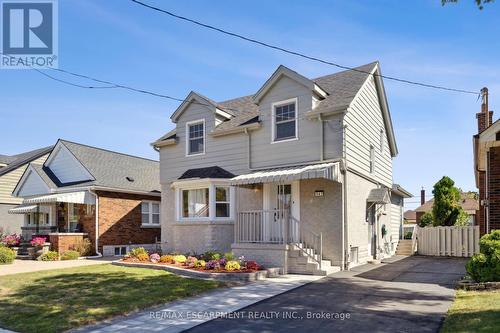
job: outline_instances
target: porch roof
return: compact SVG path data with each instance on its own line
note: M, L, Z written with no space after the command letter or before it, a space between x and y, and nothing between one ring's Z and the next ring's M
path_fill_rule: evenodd
M387 188L375 188L377 189L372 189L369 194L367 200L368 203L377 204L386 204L390 202L390 198L389 193Z
M62 202L82 204L95 204L95 198L90 192L86 191L80 191L76 192L61 193L46 195L24 199L23 204L44 203Z
M260 183L283 182L306 179L322 178L340 182L340 173L339 162L331 162L329 163L315 164L289 167L268 169L238 176L231 179L231 185L239 185Z
M20 214L33 213L38 211L44 213L48 213L49 211L48 207L44 206L40 206L40 208L39 209L37 205L20 205L8 210L9 215L10 214Z

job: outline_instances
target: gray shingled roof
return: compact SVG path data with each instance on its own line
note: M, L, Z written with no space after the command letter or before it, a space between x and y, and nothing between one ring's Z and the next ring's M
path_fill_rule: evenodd
M46 183L50 187L55 189L65 187L70 187L75 188L87 186L94 186L107 187L117 189L147 192L160 192L159 175L159 162L152 160L85 145L65 140L59 140L60 144L64 145L89 172L96 179L93 180L69 183L61 183L46 165L35 165L31 164L35 170Z
M343 109L347 108L363 85L370 73L379 62L373 62L362 66L356 67L355 70L347 70L316 78L311 80L313 81L329 94L325 99L321 101L314 111L316 113ZM252 100L253 95L249 95L220 102L214 102L212 103L235 117L218 125L213 132L218 133L234 129L250 122L257 122L259 114L258 106ZM156 141L158 142L167 139L166 134Z
M52 151L53 146L51 146L42 148L19 154L10 156L0 155L0 163L7 163L8 165L4 167L0 168L0 176L5 174L18 168L23 165L27 164ZM9 162L2 162L7 161Z
M60 140L93 176L96 180L78 184L78 186L86 186L90 185L149 192L154 191L160 191L159 176L159 162L152 160L129 155L72 142L64 140ZM129 181L127 177L134 180Z

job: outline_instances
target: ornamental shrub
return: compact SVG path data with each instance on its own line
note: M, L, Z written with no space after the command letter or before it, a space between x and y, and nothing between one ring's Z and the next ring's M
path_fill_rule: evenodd
M158 263L159 262L161 258L159 254L158 253L154 253L149 256L150 261L154 263Z
M174 263L185 263L187 259L186 256L182 255L175 255L173 258Z
M88 238L83 238L85 239L80 239L75 242L75 244L70 247L70 249L79 252L80 257L81 256L88 256L92 254L92 244Z
M0 264L9 264L13 263L14 259L15 259L16 255L15 251L10 249L10 248L2 246L1 248L0 246Z
M79 258L80 257L80 253L77 251L72 250L68 250L68 251L63 252L61 256L60 260L75 260Z
M55 251L49 251L41 255L38 259L38 260L45 261L55 261L59 260L59 253Z
M260 269L260 265L258 265L256 261L247 261L246 264L246 268L252 270L258 270Z
M234 261L228 261L226 265L225 264L225 268L227 271L231 271L238 270L241 268L240 263L238 261L232 260Z
M140 261L149 261L149 255L146 251L146 253L140 253L136 255L138 256L134 257Z
M200 259L201 260L197 260L197 261L194 266L194 267L199 268L205 268L206 264L206 262L205 261Z
M159 261L162 263L170 263L168 264L174 263L174 256L172 255L163 255L161 256Z
M211 260L207 262L205 266L205 269L210 270L216 270L220 269L220 264L218 260Z
M206 251L201 257L201 259L206 260L204 261L218 260L222 257L221 254L215 251Z
M237 259L235 255L231 252L227 252L226 254L225 252L223 257L228 261L232 261Z
M196 263L199 260L196 257L192 256L188 256L186 260L186 265L189 267L194 267Z
M466 267L467 272L475 282L489 282L500 281L500 230L494 230L489 234L485 234L480 240L480 253L475 255L467 262Z
M146 261L149 260L149 255L147 251L142 247L138 247L131 250L127 255L129 257L139 259L138 255L142 255L143 259L145 254L147 257Z

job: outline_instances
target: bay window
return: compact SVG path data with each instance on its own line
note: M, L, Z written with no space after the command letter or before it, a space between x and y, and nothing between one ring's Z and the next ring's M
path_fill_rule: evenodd
M160 204L159 202L149 201L143 201L141 204L141 222L142 226L159 226L160 224Z
M196 189L182 190L182 218L198 218L209 217L209 188L204 188L202 189Z
M229 188L227 187L220 187L216 186L215 189L215 197L216 213L216 217L230 217L230 197Z
M223 182L202 181L199 185L191 184L189 186L181 185L177 187L176 201L177 209L177 215L179 220L207 221L212 220L227 220L233 218L232 210L234 206L234 189Z

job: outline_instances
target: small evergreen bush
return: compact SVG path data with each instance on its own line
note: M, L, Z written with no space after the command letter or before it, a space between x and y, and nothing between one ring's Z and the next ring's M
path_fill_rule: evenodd
M0 249L0 264L9 264L13 263L14 260L16 256L16 252L7 247L3 246L1 246Z
M489 282L500 281L500 230L494 230L489 234L485 234L480 240L480 253L475 255L467 262L466 267L467 272L475 282Z
M79 258L80 257L80 253L77 251L71 250L69 250L62 253L60 260L75 260Z

